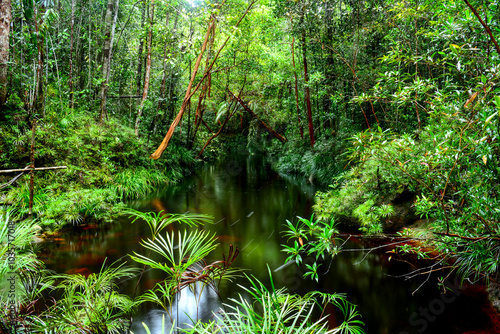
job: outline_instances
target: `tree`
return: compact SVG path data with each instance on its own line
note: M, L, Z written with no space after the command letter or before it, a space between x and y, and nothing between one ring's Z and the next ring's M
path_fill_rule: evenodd
M108 0L107 8L105 18L105 33L103 53L102 72L102 82L100 92L100 122L103 123L105 117L107 117L106 102L109 81L113 44L116 24L119 7L119 0L116 0L115 13L113 21L111 21L113 10L113 0Z
M74 26L75 8L75 4L76 0L72 0L71 5L71 28L70 45L69 66L69 84L70 94L69 92L70 100L70 108L74 110L74 92L73 71L73 60L74 38Z
M305 93L305 99L307 110L308 127L311 146L314 146L315 142L314 133L314 127L313 125L312 114L310 96L309 82L307 62L307 55L306 57L307 51L305 31L302 34L303 62L304 71Z
M197 74L201 60L204 54L211 35L212 30L215 29L216 18L215 13L221 8L222 3L215 8L215 12L211 14L206 34L198 57L196 62L187 88L186 93L179 112L174 120L160 145L154 153L150 155L150 158L155 159L160 158L162 154L167 147L169 142L172 137L176 127L179 123L186 109L190 102L191 98L208 76L212 69L220 53L225 47L231 36L230 34L224 41L221 46L215 54L210 64L206 68L202 78L194 88L192 89L193 84ZM237 22L234 27L237 28L255 3L257 1L253 0L248 6Z
M40 6L40 11L38 8L34 0L33 0L32 5L35 11L34 14L34 18L35 30L37 46L37 60L36 77L34 91L34 97L33 102L31 108L32 113L36 112L40 112L45 116L44 102L45 104L45 97L44 93L45 83L43 69L44 69L45 53L44 49L46 28L42 30L44 22L45 7L42 3Z
M152 41L153 37L152 33L153 29L154 13L154 0L151 0L150 5L149 14L149 28L147 42L147 52L146 69L144 81L144 87L141 102L137 113L135 125L135 135L139 137L139 126L144 107L144 104L147 98L150 81L151 65L151 57Z
M0 111L2 110L7 98L7 85L8 69L10 45L9 46L10 27L12 15L11 12L11 0L0 0Z

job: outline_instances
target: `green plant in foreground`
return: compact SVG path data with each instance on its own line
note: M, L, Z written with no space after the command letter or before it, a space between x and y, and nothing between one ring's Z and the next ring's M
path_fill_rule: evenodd
M33 221L17 221L12 214L12 209L0 208L0 257L1 261L0 272L0 327L20 333L31 333L31 323L36 316L31 315L36 307L36 302L41 298L44 291L52 286L52 282L42 262L37 259L32 243L32 239L35 234Z
M285 236L288 236L288 240L294 239L294 246L282 245L283 251L289 255L284 262L295 261L298 265L302 265L302 258L303 254L310 256L314 256L316 260L323 259L327 257L336 255L340 250L336 243L336 236L338 232L336 220L332 219L328 222L316 219L312 215L310 219L299 217L296 225L287 220L287 229L283 232ZM306 273L303 275L317 281L319 280L318 268L322 265L315 262L312 265L306 264Z
M119 279L132 277L137 274L137 269L126 267L124 263L105 267L105 262L100 272L91 274L87 277L80 274L71 275L67 274L57 275L53 277L62 280L56 288L62 290L62 296L40 316L34 327L40 332L59 333L114 333L118 334L129 328L130 315L136 304L130 297L119 293L117 283Z
M239 299L231 299L232 304L226 304L226 308L216 315L216 320L208 323L197 322L191 329L184 332L189 333L299 333L304 334L311 333L323 333L362 334L364 324L359 318L359 314L354 305L348 302L343 294L328 294L315 291L302 296L288 293L285 289L275 289L271 274L271 289L266 288L264 284L255 278L247 277L251 287L241 287L250 297L250 301L241 295ZM327 304L331 304L340 310L344 316L342 323L335 328L329 329L324 311Z
M250 301L242 297L233 300L216 314L215 320L205 323L196 320L190 329L174 329L179 332L192 333L224 333L228 332L269 333L273 332L288 333L363 333L363 323L358 319L359 315L354 306L346 301L342 294L326 294L318 292L312 292L304 296L289 294L283 289L276 290L271 276L271 288L269 289L256 279L248 277L251 288L243 288L252 300ZM140 297L139 302L154 302L166 310L170 317L171 333L175 327L171 308L178 292L185 288L201 283L202 289L210 288L217 292L214 282L234 277L236 270L228 268L237 256L237 250L230 249L229 255L222 261L216 261L210 264L204 263L204 258L216 248L216 239L206 231L187 231L167 232L164 237L161 232L164 228L174 222L184 222L190 225L196 224L196 216L182 215L165 215L161 213L143 213L130 211L137 219L142 218L149 224L153 238L141 242L150 255L135 254L131 256L135 261L162 271L167 275L166 279ZM318 238L318 245L315 249L320 252L327 252L331 250L332 237L337 233L334 220L327 224L312 219L310 220L301 218L293 234L306 238ZM325 315L321 314L327 304L332 304L341 310L345 319L336 329L329 329ZM146 331L150 330L144 324ZM207 216L201 216L203 220ZM159 254L161 260L157 260Z
M153 240L158 236L161 231L171 224L176 223L187 224L185 225L192 226L199 225L212 222L211 217L203 214L166 214L163 210L157 213L153 212L143 212L132 209L126 209L123 213L130 215L130 218L134 217L131 223L133 223L140 219L144 220L146 222L150 229Z
M173 323L172 308L174 299L182 289L191 287L201 283L201 291L198 296L200 298L204 289L209 288L217 292L216 282L225 279L231 280L238 270L229 268L237 256L239 251L231 246L228 255L222 260L207 264L204 259L217 247L215 236L202 230L167 232L164 238L161 232L172 223L181 223L191 226L212 222L208 216L192 214L167 214L150 212L144 213L132 210L126 212L135 216L134 222L138 219L143 219L149 226L152 237L142 241L141 245L150 252L146 255L135 253L131 255L132 259L146 266L163 271L167 275L165 279L139 298L139 302L152 302L162 307L170 316ZM162 260L157 260L159 255Z

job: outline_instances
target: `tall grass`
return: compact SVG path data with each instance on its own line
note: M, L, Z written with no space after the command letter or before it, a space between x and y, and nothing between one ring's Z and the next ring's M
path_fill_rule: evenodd
M122 200L140 197L152 192L157 189L168 184L169 180L165 174L157 170L147 170L143 169L133 170L128 169L116 174L113 178L113 182L110 188L114 191L118 198Z

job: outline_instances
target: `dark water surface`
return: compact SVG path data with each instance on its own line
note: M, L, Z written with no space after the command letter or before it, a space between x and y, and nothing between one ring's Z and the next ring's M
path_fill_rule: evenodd
M433 276L420 288L421 283L428 278L426 274L411 281L399 276L416 269L409 264L390 260L386 249L371 252L355 251L343 252L332 260L325 261L322 266L323 272L318 283L302 278L303 271L294 264L283 266L286 255L280 251L280 245L287 242L281 237L286 219L296 221L297 216L310 217L315 188L304 181L272 172L265 161L254 156L203 166L196 174L152 198L130 203L131 207L143 211L180 213L189 212L209 214L214 217L214 224L204 228L216 233L220 245L209 260L222 260L222 251L227 254L230 244L238 247L241 253L233 265L269 284L268 267L271 271L277 287L286 287L292 292L302 294L314 290L346 293L349 300L358 306L367 333L461 333L483 329L482 333L495 333L488 312L488 304L482 290L474 287L462 289L450 279L447 283L451 291L442 295ZM149 230L145 223L137 222L132 225L127 217L117 217L116 222L105 227L89 226L80 227L77 232L64 234L61 239L45 245L41 254L49 269L61 272L86 274L99 271L104 259L110 262L123 258L132 265L136 265L126 255L135 253L148 254L138 243L141 239L149 236ZM198 300L187 289L173 308L179 310L175 316L178 322L199 318L208 319L220 306L220 299L208 289ZM142 309L133 328L134 333L145 333L139 322L145 321L150 328L157 328L164 312L153 309ZM154 270L146 270L136 294L140 294L162 280L162 273ZM245 285L247 281L243 278L233 283L222 281L219 292L223 298L236 297L241 290L236 283ZM379 244L368 244L356 237L344 245L349 249L377 246ZM136 278L121 283L122 292L133 296ZM306 263L314 260L305 258Z

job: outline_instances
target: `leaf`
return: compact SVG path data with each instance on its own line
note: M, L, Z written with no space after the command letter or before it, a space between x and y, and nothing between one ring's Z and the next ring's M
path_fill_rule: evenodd
M482 158L484 164L486 165L487 163L487 158L484 154Z
M487 80L486 76L482 75L481 76L481 80L483 84L486 84Z
M467 101L464 106L464 108L468 108L467 107L470 103L474 101L477 96L479 92L478 90L477 92L476 92L473 94L472 95Z
M494 102L499 109L500 107L500 96L494 96Z
M498 113L498 111L494 113L485 120L485 122L484 126L486 126L490 123L494 116L495 117Z

